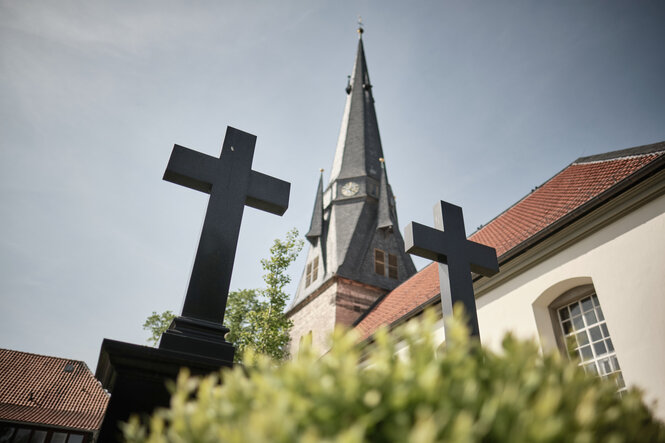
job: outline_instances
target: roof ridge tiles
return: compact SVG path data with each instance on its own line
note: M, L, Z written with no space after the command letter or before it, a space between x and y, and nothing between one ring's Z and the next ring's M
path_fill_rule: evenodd
M591 160L579 161L579 159L572 163L571 166L584 165L588 165L604 163L614 161L629 160L627 159L639 158L647 156L657 156L665 154L665 150L663 151L657 151L645 153L628 155L610 158L604 159Z
M630 148L617 150L578 158L571 164L584 164L608 161L609 160L618 160L633 157L638 157L651 154L660 153L665 153L665 141L661 141L655 143L637 146Z
M81 363L85 365L89 369L88 365L84 361L75 359L48 355L31 352L11 349L5 348L0 347L0 352L5 351L35 356L47 358L51 360L57 360L75 362Z

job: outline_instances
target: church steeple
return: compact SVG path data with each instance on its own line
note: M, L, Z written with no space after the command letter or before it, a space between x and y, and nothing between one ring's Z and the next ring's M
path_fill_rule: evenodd
M352 75L347 86L347 99L330 178L330 183L337 179L368 175L377 180L380 178L380 167L379 160L383 155L370 80L363 46L362 33L360 33L356 57Z
M386 173L372 90L360 27L358 46L353 70L346 87L346 103L329 182L325 189L320 176L309 232L305 235L310 243L306 266L295 296L287 314L294 322L292 333L292 352L300 336L315 330L314 341L318 341L316 331L322 328L329 332L336 323L351 325L377 298L391 290L416 272L411 257L404 252L404 243L398 227L394 198ZM326 333L319 338L323 344Z

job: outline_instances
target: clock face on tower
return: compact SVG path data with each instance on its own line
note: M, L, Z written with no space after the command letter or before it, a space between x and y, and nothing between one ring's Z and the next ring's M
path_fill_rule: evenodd
M347 182L341 187L341 191L342 195L347 197L352 196L358 193L359 189L359 184L354 182Z

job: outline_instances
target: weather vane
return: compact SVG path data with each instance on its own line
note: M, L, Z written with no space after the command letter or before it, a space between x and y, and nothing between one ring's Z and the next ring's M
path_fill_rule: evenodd
M364 32L363 27L362 17L359 14L358 19L358 33L361 34Z

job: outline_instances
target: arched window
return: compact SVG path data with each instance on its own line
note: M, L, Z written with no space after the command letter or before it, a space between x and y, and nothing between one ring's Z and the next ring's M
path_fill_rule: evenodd
M576 287L567 291L552 302L549 307L555 332L557 343L564 354L573 359L578 359L579 365L583 367L585 372L603 377L615 377L619 392L626 390L618 359L612 342L608 326L593 285L590 284Z

